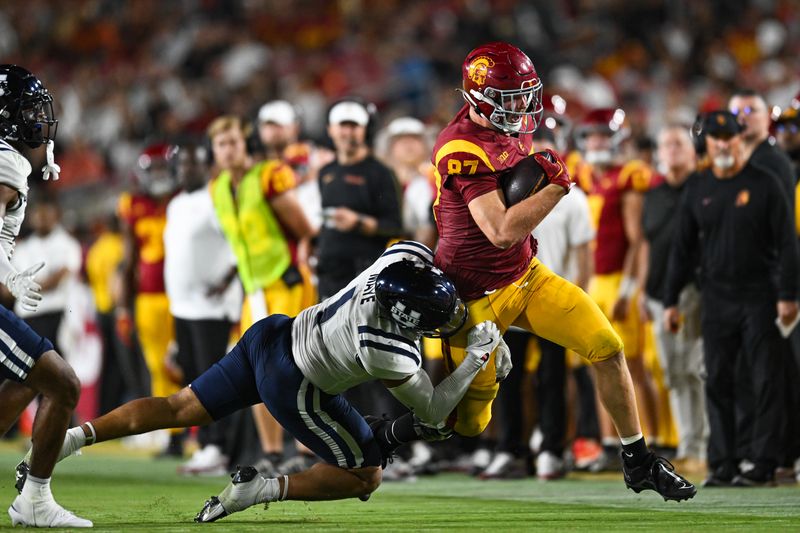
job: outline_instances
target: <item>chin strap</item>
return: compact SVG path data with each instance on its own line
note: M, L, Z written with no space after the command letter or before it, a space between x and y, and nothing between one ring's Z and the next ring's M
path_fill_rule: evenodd
M54 160L54 140L48 140L46 150L46 163L43 168L42 166L43 180L47 180L51 178L51 176L54 182L60 178L60 167Z

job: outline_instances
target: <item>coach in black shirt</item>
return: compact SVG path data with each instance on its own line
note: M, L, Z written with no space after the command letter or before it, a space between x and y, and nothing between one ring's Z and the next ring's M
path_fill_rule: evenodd
M708 460L711 473L705 485L761 485L773 483L775 469L780 459L785 416L781 340L775 321L777 316L786 325L797 316L798 254L792 216L781 185L769 170L746 162L742 144L741 127L727 110L706 114L703 125L711 167L695 174L686 184L678 212L678 232L670 254L665 295L665 324L674 331L678 330L679 314L676 305L680 291L690 277L693 267L692 258L700 254L702 298L702 325L707 375L706 391L710 430ZM736 373L738 357L746 358L747 376L755 398L755 420L750 432L750 457L739 457L736 450L737 427L735 413L737 398ZM755 463L755 468L740 475L738 465L743 458Z
M390 239L402 235L402 225L399 186L391 170L372 156L366 140L366 132L370 116L364 105L355 101L343 101L330 108L328 131L336 149L336 160L320 170L319 179L324 222L318 240L318 274L320 300L333 295L380 256Z
M730 111L737 117L737 121L744 127L741 136L746 161L769 170L778 178L782 186L785 197L793 211L795 203L795 186L797 181L791 161L784 151L771 142L769 132L771 120L767 105L763 97L758 93L749 89L740 89L731 96L728 107Z

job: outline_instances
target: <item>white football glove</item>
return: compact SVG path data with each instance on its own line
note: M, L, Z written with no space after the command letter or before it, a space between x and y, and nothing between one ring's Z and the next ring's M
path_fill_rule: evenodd
M502 337L501 338L499 343L497 346L495 356L496 382L503 381L509 374L513 367L510 350Z
M415 432L420 439L427 442L440 441L448 439L454 434L452 428L448 427L444 421L434 426L423 421L418 416L414 415L413 420L414 428Z
M47 144L46 153L46 163L43 168L42 166L43 180L47 180L52 177L53 181L57 181L59 179L61 170L59 165L54 160L54 140L49 140Z
M480 368L485 370L491 354L502 339L502 335L494 322L487 320L476 325L469 331L468 336L467 354L464 363L472 365L475 369Z
M42 287L32 279L45 265L45 262L40 262L23 271L10 273L5 279L4 284L19 303L24 310L32 312L36 311L42 298L40 292Z

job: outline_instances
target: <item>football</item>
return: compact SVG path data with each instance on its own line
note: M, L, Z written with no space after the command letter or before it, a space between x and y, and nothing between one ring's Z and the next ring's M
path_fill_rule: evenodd
M539 191L550 183L543 168L532 155L530 155L505 172L502 176L500 181L502 190L507 207L511 207Z

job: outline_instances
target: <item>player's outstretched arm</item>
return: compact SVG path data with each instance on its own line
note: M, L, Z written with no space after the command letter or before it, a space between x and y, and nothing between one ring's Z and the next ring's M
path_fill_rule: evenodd
M383 380L390 392L401 402L412 410L421 420L430 425L435 426L442 423L462 398L477 373L485 368L491 354L501 342L502 336L496 325L490 321L485 321L473 327L468 336L467 356L461 364L434 388L426 371L421 370L405 380L398 382Z

